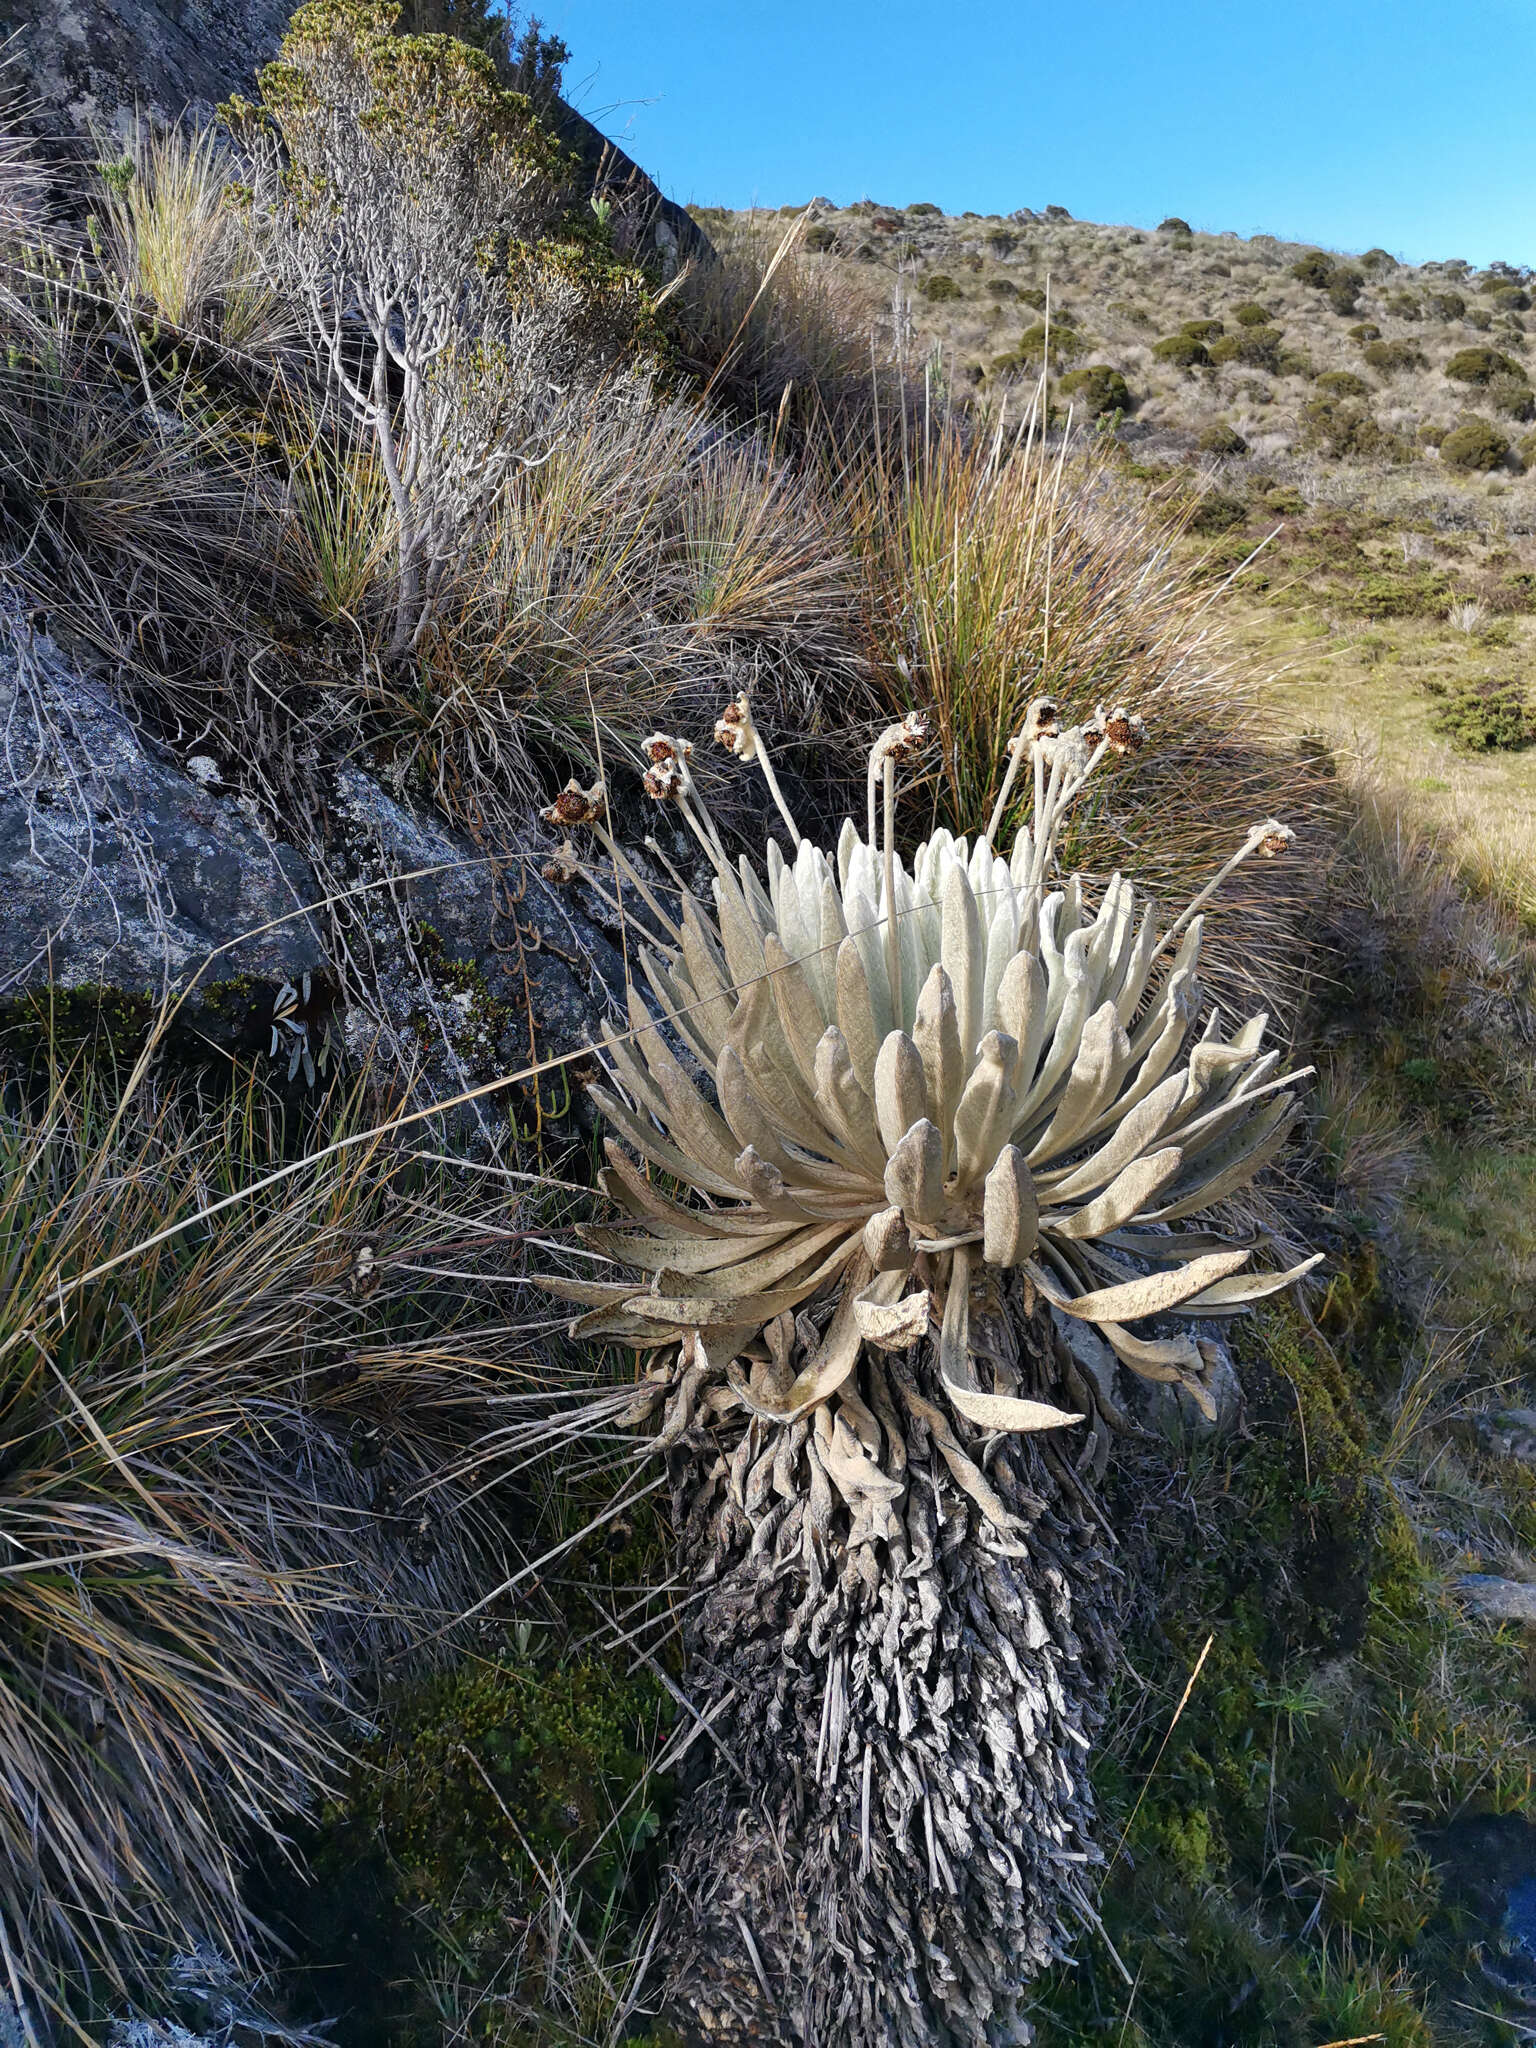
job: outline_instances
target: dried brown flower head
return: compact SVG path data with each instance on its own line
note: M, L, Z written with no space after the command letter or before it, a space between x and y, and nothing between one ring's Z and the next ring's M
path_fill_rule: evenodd
M683 738L663 734L658 732L650 736L643 744L643 751L650 762L657 765L671 762L686 761L691 757L693 750L691 743Z
M1128 712L1123 706L1116 706L1102 722L1104 738L1113 752L1119 755L1140 751L1146 740L1146 723L1139 715Z
M600 780L585 790L576 778L571 778L554 802L539 814L546 823L564 828L601 822L606 814L606 794L604 785Z
M1258 850L1265 858L1271 858L1293 845L1296 836L1293 829L1277 820L1269 819L1261 826L1254 829L1263 834L1258 840Z
M743 762L751 762L756 758L758 750L757 736L747 696L743 690L722 712L715 723L714 737L727 751Z
M580 860L575 848L567 837L540 869L544 880L554 886L567 886L579 878L582 871Z
M1028 708L1023 736L1026 746L1037 739L1054 737L1059 733L1061 724L1059 707L1055 699L1048 695L1042 695L1031 702Z

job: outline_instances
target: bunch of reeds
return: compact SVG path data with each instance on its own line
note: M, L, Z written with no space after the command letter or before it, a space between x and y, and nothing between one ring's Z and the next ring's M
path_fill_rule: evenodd
M1123 699L1141 708L1156 743L1089 791L1063 834L1064 855L1091 880L1132 862L1148 890L1164 899L1188 895L1255 815L1283 810L1316 862L1310 834L1325 806L1327 785L1312 763L1276 746L1263 729L1253 670L1225 636L1219 604L1178 546L1179 522L1125 484L1101 446L1045 421L1042 391L1018 420L982 431L946 410L888 420L879 457L846 467L837 486L863 563L873 671L894 713L916 698L935 722L938 764L915 796L911 824L977 830L1006 768L1006 747L1033 696L1049 693L1074 720ZM1299 877L1243 876L1212 923L1212 956L1249 997L1283 1001L1313 893L1305 866ZM1242 932L1241 947L1224 947L1223 929Z
M515 1342L494 1289L508 1234L480 1195L478 1224L460 1221L451 1190L357 1122L353 1103L311 1153L286 1146L280 1118L252 1091L208 1111L109 1090L72 1071L37 1093L14 1078L0 1113L0 1955L9 1989L44 2033L88 1980L130 1997L156 1966L197 1940L248 1955L254 1930L240 1891L240 1858L251 1836L276 1837L328 1781L362 1672L439 1635L476 1594L500 1538L443 1473L484 1423L486 1395L512 1374Z

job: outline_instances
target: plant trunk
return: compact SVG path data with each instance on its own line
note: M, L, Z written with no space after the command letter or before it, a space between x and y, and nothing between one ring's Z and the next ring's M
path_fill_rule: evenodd
M864 1352L854 1378L819 1417L785 1426L749 1418L725 1387L675 1386L664 1429L684 1568L703 1589L686 1638L688 1696L705 1721L676 1826L662 1952L669 1958L664 2011L691 2043L779 2043L792 2048L994 2048L1031 2039L1020 1998L1035 1973L1061 1954L1064 1916L1085 1917L1084 1867L1098 1860L1086 1766L1112 1664L1116 1581L1105 1538L1055 1446L1035 1437L984 1439L944 1408L936 1358L928 1345L902 1355ZM997 1319L1012 1369L1045 1396L1060 1372L1049 1312L1021 1313Z

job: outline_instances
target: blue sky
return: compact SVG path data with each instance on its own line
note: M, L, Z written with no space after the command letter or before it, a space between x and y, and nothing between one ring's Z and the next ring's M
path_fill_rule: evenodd
M1100 0L1083 7L1024 0L960 0L946 7L903 0L720 0L706 8L668 0L547 0L534 11L572 47L566 86L580 106L683 202L777 206L824 193L841 204L865 195L893 205L929 199L950 212L1064 204L1079 218L1151 226L1171 212L1208 231L1268 232L1352 251L1379 244L1412 261L1444 257L1536 263L1536 0L1177 0L1177 4Z

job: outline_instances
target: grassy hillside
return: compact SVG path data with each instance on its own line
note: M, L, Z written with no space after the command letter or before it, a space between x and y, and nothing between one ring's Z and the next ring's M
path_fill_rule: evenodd
M945 217L932 208L815 203L797 231L801 287L876 330L897 350L990 412L1023 407L1049 349L1054 407L1112 438L1129 473L1189 515L1188 538L1252 661L1269 676L1265 704L1283 730L1322 732L1372 775L1412 795L1416 814L1437 824L1475 875L1528 903L1536 850L1528 821L1536 779L1536 709L1527 689L1536 595L1536 446L1529 274L1501 264L1477 274L1459 260L1407 266L1379 248L1357 256L1262 237L1192 233L1176 220L1151 233L1059 218ZM796 208L771 216L698 212L716 239L751 248L773 247L802 217Z

